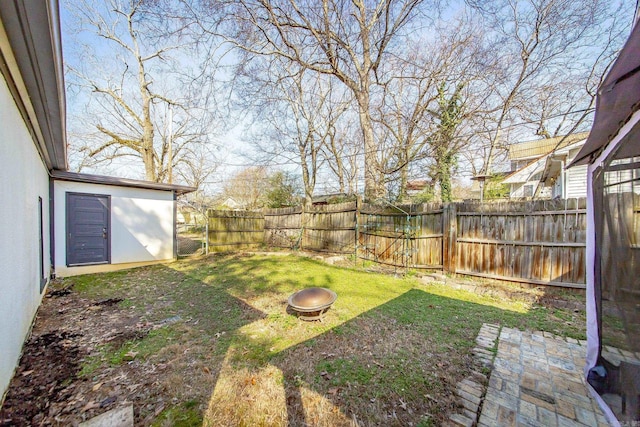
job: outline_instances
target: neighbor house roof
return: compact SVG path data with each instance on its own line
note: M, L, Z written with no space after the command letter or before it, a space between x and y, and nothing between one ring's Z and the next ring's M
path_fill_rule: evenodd
M551 175L553 163L562 158L566 157L570 150L579 149L584 143L584 137L580 140L576 141L569 145L562 144L562 148L555 150L537 158L524 167L510 174L503 182L507 184L527 182L536 174L540 172L541 174L540 181L545 182ZM556 173L560 170L556 168Z
M527 182L531 180L532 176L539 172L543 172L547 156L542 156L535 160L530 163L524 167L514 172L507 176L503 183L508 184L513 184Z
M20 0L4 1L0 2L0 72L4 77L20 112L33 137L39 152L48 169L67 169L65 125L65 98L60 35L59 8L57 0Z
M576 142L587 138L589 134L588 132L582 132L565 136L560 136L552 138L529 141L512 144L509 148L509 158L512 160L534 158L545 155L551 152L551 151L563 148Z
M50 173L53 178L58 180L98 184L110 185L168 191L172 191L179 195L185 194L195 191L195 187L171 184L160 183L122 178L88 174L77 173L64 171L55 170Z
M407 191L420 191L424 189L427 185L428 184L427 180L413 180L407 182Z

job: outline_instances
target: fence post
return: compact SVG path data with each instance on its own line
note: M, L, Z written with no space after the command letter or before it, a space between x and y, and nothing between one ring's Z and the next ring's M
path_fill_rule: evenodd
M206 212L205 223L205 255L208 255L209 251L209 211L207 208Z
M354 264L357 263L358 257L359 236L360 230L359 231L360 209L360 197L356 195L355 206L355 216L354 239Z
M443 206L442 235L443 233L443 271L455 276L456 270L457 242L457 222L456 213L457 211L455 203L448 203Z
M299 251L303 251L304 249L304 236L305 232L304 231L306 223L307 215L307 210L312 208L311 207L304 204L302 204L300 216L300 236Z

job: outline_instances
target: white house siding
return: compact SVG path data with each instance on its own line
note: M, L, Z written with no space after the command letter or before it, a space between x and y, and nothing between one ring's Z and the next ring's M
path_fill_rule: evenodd
M531 198L531 195L526 195L529 193L525 190L525 186L530 186L530 192L534 194L539 183L536 179L535 181L530 181L523 183L515 183L510 185L510 197L515 199L520 198ZM550 197L551 193L549 187L543 187L537 197L542 198Z
M55 238L55 271L57 276L65 277L73 275L112 270L170 260L174 258L174 205L172 192L119 186L56 180L54 184ZM106 265L66 267L66 192L109 195L111 207L111 265Z
M566 198L583 198L587 196L586 180L587 176L587 165L582 165L580 166L575 166L565 170L566 190Z
M22 346L25 340L42 297L41 290L40 237L39 198L42 198L43 216L43 257L45 276L50 272L49 236L49 182L47 169L41 159L28 130L15 104L4 78L0 75L0 176L1 189L0 214L0 238L2 242L0 249L0 397L4 395L19 358Z

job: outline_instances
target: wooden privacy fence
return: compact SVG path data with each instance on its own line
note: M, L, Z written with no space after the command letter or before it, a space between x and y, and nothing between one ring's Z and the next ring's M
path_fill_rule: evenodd
M455 237L456 246L454 263L456 273L537 284L546 284L573 287L584 287L586 280L585 254L586 250L586 199L573 199L569 200L551 200L515 203L457 204Z
M356 246L355 234L357 221L358 202L347 202L339 204L316 206L304 212L301 207L292 208L270 209L265 210L265 243L270 246L278 247L302 249L322 252L343 253L354 253Z
M245 211L209 210L208 215L209 226L208 229L208 244L209 250L214 252L235 250L240 248L253 247L263 244L264 240L264 227L265 221L263 212Z
M358 235L358 256L363 259L399 267L412 268L443 269L443 245L444 239L442 219L443 215L442 204L433 204L390 206L383 207L369 204L363 204L359 212Z
M331 205L315 206L305 212L301 207L264 210L260 212L209 211L209 247L213 250L231 250L236 248L263 244L267 246L351 254L358 258L392 266L411 269L438 269L446 272L529 283L576 287L584 287L585 281L586 203L583 199L526 202L426 204L395 206L389 204L384 206L353 202Z

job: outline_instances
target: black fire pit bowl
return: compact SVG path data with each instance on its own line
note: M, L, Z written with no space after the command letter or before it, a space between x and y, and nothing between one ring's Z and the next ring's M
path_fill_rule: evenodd
M317 320L322 320L328 310L337 298L337 294L331 290L319 287L313 287L301 290L291 295L288 299L288 303L291 309L296 312L299 318L306 321Z

